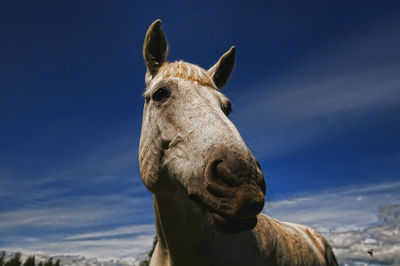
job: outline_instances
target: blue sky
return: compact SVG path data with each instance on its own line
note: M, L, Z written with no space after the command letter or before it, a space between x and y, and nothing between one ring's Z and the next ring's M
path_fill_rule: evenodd
M57 254L78 254L106 259L115 258L110 249L118 250L120 259L148 251L154 233L151 195L141 183L137 159L143 101L145 67L142 57L143 38L148 27L155 19L161 18L170 47L169 61L181 59L208 68L233 44L237 47L237 62L232 78L223 92L231 99L234 111L231 117L263 168L269 188L268 205L265 212L282 219L306 223L327 231L362 230L380 223L379 211L384 206L393 206L400 201L400 48L400 5L395 1L340 1L330 2L312 1L307 3L285 2L202 1L198 3L179 2L135 1L1 1L0 9L0 249ZM335 214L326 223L326 209Z

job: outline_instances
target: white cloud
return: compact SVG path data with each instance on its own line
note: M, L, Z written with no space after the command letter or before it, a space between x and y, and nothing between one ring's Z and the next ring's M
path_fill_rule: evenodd
M400 234L399 228L400 213L399 206L394 206L400 203L400 182L383 183L345 187L290 197L277 201L270 202L265 212L269 215L280 220L306 224L314 227L321 231L330 242L340 262L344 264L355 265L393 264L399 260ZM79 255L88 258L96 258L101 261L118 260L137 261L138 256L142 258L150 250L155 232L154 224L128 224L120 226L108 226L103 229L90 231L86 228L78 233L62 233L47 237L34 237L16 238L8 244L0 244L0 249L11 251L21 251L27 254L34 254L40 252L54 256L58 254L67 255ZM78 206L71 205L70 216L61 217L67 221L61 223L58 228L68 228L67 223L73 223L73 213L78 224L82 226L105 219L102 215L102 210L116 208L103 215L116 215L124 208L133 204L131 200L121 207L111 204L106 204L103 209L99 207L106 202L120 203L127 199L114 196L105 201L101 201L100 197L96 198L89 197L87 200L91 201L100 200L98 205L90 205L94 212L99 208L100 214L82 220L76 216L81 211L73 212L73 208ZM51 220L47 222L35 220L28 222L23 217L33 216L31 212L22 217L22 222L18 222L18 216L11 217L17 221L15 227L26 226L44 226L55 227L59 220ZM366 252L370 248L374 248L374 257L370 257ZM67 209L60 209L54 216L62 215ZM7 230L13 227L8 226L2 229ZM46 215L45 211L41 214Z
M381 68L359 73L348 73L337 76L326 77L321 80L308 81L303 84L292 85L293 87L278 89L275 94L266 97L267 103L263 102L264 106L263 111L270 113L273 111L279 115L276 119L283 119L287 123L291 123L299 120L303 121L329 115L337 115L341 113L358 112L368 113L371 109L400 101L400 78L397 76L399 69Z
M341 265L391 265L400 263L400 182L385 183L364 185L328 190L310 195L301 195L280 201L269 203L270 208L265 210L267 214L279 220L307 224L321 231L331 244ZM374 257L370 256L367 252L370 248L374 248Z
M78 256L102 261L119 260L136 261L140 258L144 258L150 250L153 242L153 239L156 234L154 224L140 224L138 225L133 225L117 227L100 231L78 234L67 235L66 237L47 237L33 238L29 237L22 239L15 244L4 245L0 245L0 250L6 250L9 252L21 252L27 254L45 254L48 256L55 256L59 255L66 256Z
M87 258L83 256L69 255L62 255L50 256L46 254L42 253L34 253L35 259L35 263L42 262L47 262L50 258L54 259L52 261L60 260L60 264L66 266L82 266L80 265L89 266L131 266L138 265L138 262L143 258L141 257L126 259L99 260L95 258ZM32 255L33 253L22 253L22 255L20 251L21 257L21 261L25 261L28 257ZM16 252L7 252L4 260L8 260L13 257L14 257Z
M45 254L49 256L55 256L59 255L66 256L83 256L86 258L91 258L103 261L116 260L121 260L125 259L134 261L138 258L144 258L147 254L150 251L154 236L153 234L141 234L135 237L125 238L113 238L90 240L63 241L61 240L52 241L46 240L41 240L32 242L28 245L19 244L15 246L11 245L6 247L0 246L0 250L6 250L9 252L21 252L25 254Z
M317 193L309 194L285 199L281 201L273 201L268 203L269 208L264 209L266 214L284 221L294 222L306 224L327 231L331 230L336 232L360 229L373 225L379 222L378 210L382 206L389 204L394 204L400 201L399 190L400 192L400 182L383 183L354 186L328 190Z
M133 215L142 215L151 210L151 201L150 197L135 197L127 195L101 195L97 196L86 196L65 197L61 200L52 200L42 204L33 204L26 208L21 208L0 213L0 230L27 228L53 228L57 229L66 228L76 228L91 225L98 225L110 223L120 216L122 221L124 216L129 217ZM150 212L150 216L153 214Z
M150 250L155 232L154 224L131 224L143 221L149 222L153 221L152 202L150 193L136 195L138 188L127 189L122 193L91 196L74 195L51 198L46 201L35 201L27 203L22 207L0 212L0 250L15 251L21 251L27 254L43 253L52 256L60 254L65 255L79 255L88 258L95 258L102 261L119 260L112 265L132 264L138 257L142 258ZM92 260L88 265L107 265ZM88 260L84 260L72 265L81 265Z
M96 212L91 212L93 206L83 206L73 210L69 207L59 208L55 207L31 210L27 209L23 209L14 211L11 211L0 214L0 229L12 228L25 226L28 227L72 227L89 225L105 217L110 215L112 210L104 209L94 211Z
M140 233L142 234L144 233L148 234L155 235L155 225L153 224L145 224L141 225L133 225L121 227L115 229L97 232L73 235L66 237L65 240L80 240L84 239L101 238L113 236L113 237L117 236L121 236Z
M332 246L340 262L351 264L360 263L384 265L396 265L400 264L400 205L387 205L382 208L380 212L380 216L386 215L382 224L365 228L361 230L355 230L344 232L325 232L324 234ZM366 251L373 249L373 256L370 256ZM390 210L391 214L388 214L388 210Z

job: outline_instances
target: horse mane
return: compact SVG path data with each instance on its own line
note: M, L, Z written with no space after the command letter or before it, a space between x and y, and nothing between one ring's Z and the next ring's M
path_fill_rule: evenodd
M197 65L185 62L181 60L180 61L170 62L166 62L162 64L158 71L156 75L162 75L165 80L165 78L174 77L193 82L197 82L199 85L213 87L211 88L216 88L216 86L212 79L206 70ZM147 71L145 78L147 85L154 76L152 76Z

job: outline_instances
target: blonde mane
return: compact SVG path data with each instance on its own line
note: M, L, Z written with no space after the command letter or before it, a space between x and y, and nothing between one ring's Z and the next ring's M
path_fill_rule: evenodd
M202 86L208 86L216 89L216 86L206 70L197 65L188 63L181 60L180 61L170 62L165 62L159 69L156 75L161 75L164 79L172 77L183 79L188 81L195 82ZM153 77L147 71L145 79L147 85Z

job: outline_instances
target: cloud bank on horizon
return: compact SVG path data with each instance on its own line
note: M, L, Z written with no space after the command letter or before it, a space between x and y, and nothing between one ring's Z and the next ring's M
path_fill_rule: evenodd
M299 195L276 201L268 202L264 212L268 215L283 221L302 223L312 226L321 231L331 244L341 264L358 265L392 265L400 262L399 250L400 246L400 182L392 182L337 188L316 193ZM132 224L121 226L109 226L105 229L94 231L86 227L89 219L91 224L100 224L114 219L115 214L125 214L127 205L114 205L110 206L109 199L99 197L91 199L99 205L92 207L90 212L76 212L75 206L63 209L65 216L59 215L52 209L42 210L39 216L49 217L55 216L51 219L36 220L36 219L27 220L28 217L37 217L37 214L33 214L23 210L2 214L0 221L0 231L4 237L0 243L0 250L20 251L26 254L33 254L42 253L53 256L60 255L74 256L79 255L105 262L115 261L136 262L145 256L150 249L155 233L154 224ZM46 232L49 228L57 233L50 237L39 236L35 237L22 235L18 238L8 232L18 231L22 229ZM72 228L87 228L79 233L66 233ZM98 206L104 206L105 209L113 209L113 213L106 213ZM69 213L74 213L75 220L65 219ZM374 248L374 257L370 257L367 251ZM22 222L14 224L15 216L20 217ZM137 200L133 196L128 205ZM140 207L130 209L134 212ZM12 219L3 219L8 217Z

